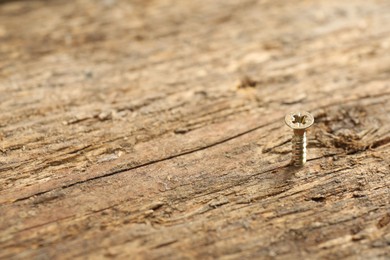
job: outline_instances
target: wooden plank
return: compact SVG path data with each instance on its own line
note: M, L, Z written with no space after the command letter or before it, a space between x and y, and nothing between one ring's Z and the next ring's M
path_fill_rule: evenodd
M125 1L0 1L0 258L138 258L142 259L223 258L338 259L342 258L385 259L389 257L390 231L390 160L390 82L390 31L385 25L390 23L390 1L365 1L213 1L206 4L200 1ZM316 122L309 133L308 164L300 169L289 167L291 132L283 123L284 114L299 109L306 109L314 114Z

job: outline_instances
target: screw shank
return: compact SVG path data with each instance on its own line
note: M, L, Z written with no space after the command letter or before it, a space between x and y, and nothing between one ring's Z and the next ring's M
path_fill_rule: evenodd
M306 142L307 144L306 137L306 131L304 130L294 130L294 135L292 139L292 164L296 166L303 166L306 162Z

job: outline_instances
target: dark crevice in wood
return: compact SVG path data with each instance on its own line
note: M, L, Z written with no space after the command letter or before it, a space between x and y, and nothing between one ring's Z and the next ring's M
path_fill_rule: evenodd
M317 197L312 197L311 200L315 202L324 202L326 199L326 197L322 196L315 196Z
M80 181L67 185L62 186L61 189L65 189L73 186L82 184L91 181L99 179L126 172L132 170L147 166L179 157L190 154L210 148L219 145L237 138L257 130L272 124L274 123L270 123L257 126L248 130L227 138L221 140L205 146L177 154L166 157L156 160L152 161L132 167L122 169L108 173L85 180ZM29 199L29 198L47 193L52 191L56 189L52 189L34 194L29 196L16 199L14 202L17 202Z

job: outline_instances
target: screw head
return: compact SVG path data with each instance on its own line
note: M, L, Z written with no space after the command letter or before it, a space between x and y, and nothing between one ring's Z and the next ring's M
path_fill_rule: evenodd
M301 130L309 128L314 122L314 118L309 112L303 111L298 111L296 112L292 112L286 115L285 118L285 123L291 128L295 130Z

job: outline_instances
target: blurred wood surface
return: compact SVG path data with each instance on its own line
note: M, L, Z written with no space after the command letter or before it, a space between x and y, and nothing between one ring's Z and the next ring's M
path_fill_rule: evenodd
M390 259L390 0L354 1L325 0L259 1L250 0L186 1L160 0L75 0L27 1L0 1L0 259L214 259ZM284 125L283 115L298 108L312 112L317 120L308 135L308 163L303 169L289 167L291 130Z

